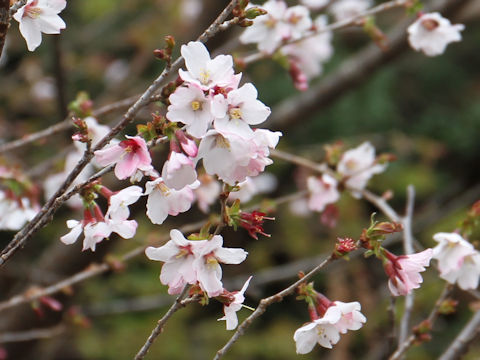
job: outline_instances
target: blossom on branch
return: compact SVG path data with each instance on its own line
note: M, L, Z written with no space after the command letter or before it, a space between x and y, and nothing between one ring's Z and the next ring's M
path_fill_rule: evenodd
M477 288L480 276L480 253L474 248L472 244L467 241L460 235L456 233L436 233L433 237L439 244L433 248L433 258L438 259L438 268L440 272L440 277L452 284L456 283L464 290Z
M372 0L337 0L330 6L330 10L337 21L347 20L359 15L367 10L372 4Z
M452 42L458 42L462 40L460 32L464 30L465 26L462 24L458 24L452 25L449 20L441 16L442 15L437 12L432 13L422 14L413 24L408 27L408 39L411 47L417 51L421 51L428 56L436 56L442 54L445 50L447 45Z
M327 174L323 174L319 179L319 177L311 176L307 178L307 186L309 194L308 206L310 210L315 211L322 212L328 204L332 204L338 201L340 197L340 193L337 189L337 181L331 176Z
M217 320L219 321L226 320L226 330L233 330L237 327L238 323L237 312L243 307L243 303L245 300L244 294L253 276L250 276L246 281L240 291L235 291L228 294L233 296L233 300L229 303L225 303L223 309L225 316Z
M66 28L66 24L58 15L66 6L66 0L29 0L26 4L17 11L13 16L19 23L19 28L22 35L25 39L27 43L28 50L33 51L41 44L42 38L41 33L50 34L59 34L61 30Z
M95 160L102 166L107 166L112 164L116 164L114 172L119 181L125 179L135 174L137 170L146 171L151 171L151 158L146 144L144 139L138 136L126 136L128 140L124 140L119 143L101 150L95 151Z

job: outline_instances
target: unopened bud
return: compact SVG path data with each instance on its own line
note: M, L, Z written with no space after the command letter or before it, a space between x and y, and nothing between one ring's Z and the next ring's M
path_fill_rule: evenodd
M254 19L259 16L267 14L267 11L263 9L257 7L253 7L248 9L245 11L245 17L248 19Z
M170 55L172 50L175 46L175 40L173 36L169 35L168 35L164 37L166 44L166 49L170 50Z
M438 309L438 313L444 315L448 315L456 312L457 307L458 305L458 301L453 299L445 299L440 305Z
M248 27L252 25L253 25L253 21L244 19L240 21L238 25L241 27Z

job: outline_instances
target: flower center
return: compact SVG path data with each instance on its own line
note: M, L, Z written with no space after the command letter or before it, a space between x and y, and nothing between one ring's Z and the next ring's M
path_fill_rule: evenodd
M216 267L218 264L218 262L216 258L213 254L210 254L205 256L205 262L207 266L207 267L211 269Z
M210 79L210 71L206 70L205 70L200 73L199 78L200 82L204 85L207 85Z
M264 23L267 28L274 28L277 22L273 17L269 17Z
M425 19L421 21L421 24L426 30L431 31L435 30L439 25L438 21L437 21L433 19Z
M346 166L348 170L355 170L357 166L357 165L356 161L352 159L353 160L349 160L346 162Z
M197 100L191 102L191 107L193 111L203 110L202 109L202 104Z
M229 110L229 112L230 118L235 119L241 119L242 115L242 113L240 109L238 108L233 108Z
M230 144L228 140L222 136L221 135L216 137L216 147L221 148L226 148L226 149L230 148Z
M42 13L42 9L35 6L38 4L38 0L36 0L25 6L25 11L24 9L23 17L29 17L33 19L35 19L39 17Z

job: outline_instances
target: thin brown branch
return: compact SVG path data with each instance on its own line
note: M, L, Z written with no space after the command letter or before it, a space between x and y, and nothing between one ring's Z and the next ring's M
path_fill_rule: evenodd
M13 255L30 237L49 222L51 217L56 210L53 204L58 203L56 200L65 193L78 175L93 158L94 151L102 149L106 145L133 120L142 107L149 103L151 98L155 93L159 89L165 84L166 80L171 73L175 72L183 65L184 61L183 57L178 57L170 68L164 70L153 82L137 101L127 110L122 119L95 147L92 151L85 153L83 157L67 177L65 181L55 193L47 202L37 214L23 229L18 232L0 254L0 267L4 265ZM216 19L196 41L205 42L216 34L220 29L220 25L224 22L238 2L238 0L232 0ZM57 208L62 204L60 203Z
M149 350L153 343L163 330L166 323L171 316L178 310L187 304L182 301L188 292L190 286L186 284L182 292L178 296L175 301L162 318L158 322L156 326L152 331L150 335L147 339L145 343L136 355L134 359L139 360L143 359Z
M7 33L9 27L10 21L9 11L10 1L8 0L0 0L0 57L1 57L3 50Z
M330 255L317 266L303 277L283 290L269 297L262 299L254 312L238 326L237 330L229 340L215 355L214 360L217 360L221 358L245 332L252 323L266 311L267 307L274 303L282 301L284 297L292 294L298 286L308 281L334 259Z
M440 295L426 320L432 328L436 320L439 315L439 310L441 305L447 298L451 292L453 288L453 286L447 283L445 287ZM415 334L411 334L402 344L400 344L398 348L389 358L389 360L398 360L403 357L405 353L414 343L417 338L416 338Z

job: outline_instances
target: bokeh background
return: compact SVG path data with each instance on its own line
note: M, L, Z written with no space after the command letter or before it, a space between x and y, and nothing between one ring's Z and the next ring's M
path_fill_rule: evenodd
M359 77L327 94L318 92L317 100L306 104L282 66L271 60L263 60L245 69L243 78L257 85L260 99L273 109L269 129L284 131L278 148L320 161L325 157L324 145L342 141L347 149L369 139L380 152L394 153L398 159L370 182L369 188L379 194L390 190L394 194L390 204L403 214L408 184L416 186L414 233L421 246L433 247L432 233L454 230L472 204L480 198L479 168L480 140L480 8L476 0L465 0L447 8L446 17L466 24L462 42L449 45L445 54L431 59L408 48L404 41L383 54L359 27L334 33L335 53L309 91L316 91L325 81L342 81L337 74L346 61L352 61ZM0 66L0 139L5 143L66 119L67 107L80 90L88 92L96 108L142 92L164 66L152 56L153 49L162 47L165 34L174 35L179 45L196 37L214 19L226 0L116 0L86 1L70 0L62 15L68 26L61 36L44 36L42 46L30 54L15 22L9 30L6 50ZM59 334L48 339L0 345L10 359L131 359L146 339L154 325L173 301L158 280L161 265L139 256L125 264L126 269L106 273L52 296L64 305L59 313L46 309L42 318L28 304L0 314L0 329L2 333L67 324ZM274 293L295 280L297 271L310 269L332 249L336 236L357 238L376 209L363 200L357 200L345 192L338 205L339 215L337 226L330 228L321 223L319 215L297 216L285 204L274 209L275 220L264 227L273 236L255 241L243 230L223 232L228 247L244 247L250 255L242 266L224 266L225 287L238 290L250 274L255 275L245 303L254 307L260 298ZM196 207L160 226L152 226L144 215L144 202L134 208L139 229L133 241L114 238L99 245L96 253L81 253L79 244L68 247L58 241L66 231L65 220L82 216L64 206L51 224L37 234L0 273L0 301L26 290L30 285L47 286L110 256L119 256L140 245L156 240L181 224L206 218ZM378 261L357 256L348 262L335 263L315 278L316 288L333 300L360 301L368 322L361 330L344 335L333 351L317 348L302 359L384 359L393 349L388 339L392 331L387 309L390 303L385 276ZM223 315L221 305L212 300L208 306L192 305L176 313L149 352L148 359L208 359L231 337L224 324L215 320ZM305 304L292 297L272 306L235 345L225 359L290 359L296 357L293 332L309 319ZM47 175L61 170L72 131L66 131L1 156L1 162L20 169L39 185ZM431 341L409 351L408 359L436 359L480 305L473 295L455 290L454 296L459 302L457 313L438 319ZM444 286L433 267L424 272L424 285L416 292L413 325L424 319ZM280 180L267 197L274 198L295 192L308 172L278 159L268 170ZM239 28L219 36L208 43L209 50L226 49L239 56L253 49L237 45ZM410 21L402 11L391 11L378 17L377 24L387 33L403 21ZM367 50L377 54L378 63L362 68L361 57ZM165 110L154 103L137 117L137 123L148 121L152 112ZM120 118L121 110L98 118L101 123L110 123ZM480 347L475 344L465 359L479 359ZM14 234L0 231L0 245L5 246ZM165 157L167 148L154 150L158 165ZM392 238L391 251L402 253L401 244ZM116 190L121 186L108 176L104 181ZM241 320L250 314L245 308L239 314ZM404 304L400 298L395 305L400 312ZM426 4L439 5L444 1L434 0ZM125 132L134 133L134 124Z

